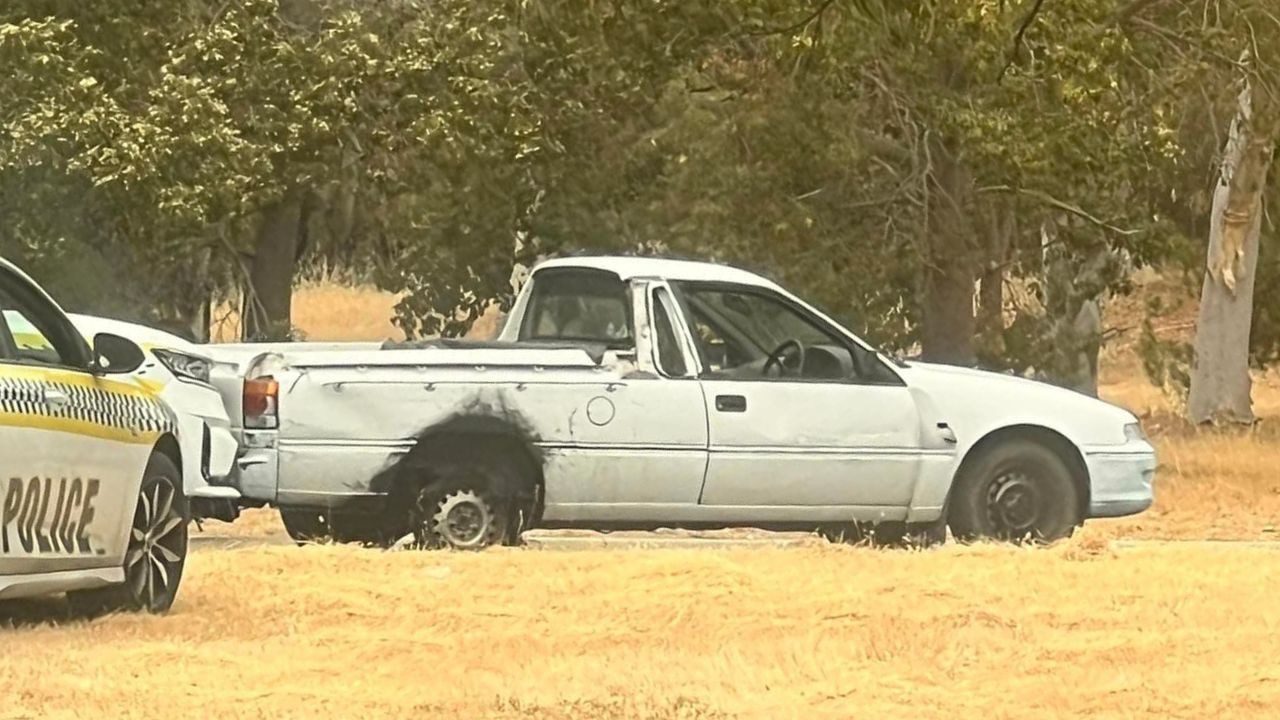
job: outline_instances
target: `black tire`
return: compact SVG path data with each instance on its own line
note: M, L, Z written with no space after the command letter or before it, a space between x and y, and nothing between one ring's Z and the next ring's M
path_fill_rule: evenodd
M1078 494L1071 469L1052 448L1033 440L1020 438L1005 441L984 450L964 466L952 491L947 519L954 536L962 542L990 539L1018 543L1049 543L1071 536L1081 517Z
M325 515L320 510L291 508L280 508L281 519L287 533L296 544L302 545L325 542L331 538L331 531Z
M93 616L115 612L145 612L160 614L168 612L176 599L185 565L188 546L189 505L184 493L181 474L173 460L161 453L154 453L147 465L140 488L124 562L125 582L111 587L68 593L67 600L74 615Z
M473 459L444 460L431 468L431 478L419 491L409 518L419 547L430 549L481 550L500 544L513 544L518 541L517 503L513 489L523 485L524 481L513 466L499 458L487 461L477 458Z

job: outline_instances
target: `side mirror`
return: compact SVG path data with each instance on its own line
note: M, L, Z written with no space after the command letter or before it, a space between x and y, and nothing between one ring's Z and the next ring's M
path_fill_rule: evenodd
M145 354L137 344L127 338L107 333L97 333L93 339L94 371L103 374L129 374L140 368L145 361Z

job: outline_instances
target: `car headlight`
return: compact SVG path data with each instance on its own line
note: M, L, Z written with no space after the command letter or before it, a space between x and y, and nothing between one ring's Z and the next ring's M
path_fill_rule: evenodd
M157 359L177 377L209 384L210 380L211 361L205 358L180 352L156 348L153 352Z
M1124 425L1124 434L1126 441L1133 442L1140 441L1145 442L1149 442L1149 438L1142 427L1141 423L1135 422Z

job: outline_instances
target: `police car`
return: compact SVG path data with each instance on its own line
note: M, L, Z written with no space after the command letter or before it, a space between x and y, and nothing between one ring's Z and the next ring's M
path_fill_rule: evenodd
M59 306L18 268L0 258L0 434L0 599L65 592L75 611L89 613L119 610L168 611L177 594L187 554L188 500L183 490L180 430L175 414L146 381L134 375L148 359L137 343L115 334L97 334L90 345ZM9 328L10 320L24 329L21 344Z
M196 345L172 334L147 326L94 316L72 313L67 316L87 340L101 333L109 333L130 339L141 347L146 359L134 375L155 392L176 414L184 489L193 518L232 522L238 517L241 495L230 478L238 451L238 444L222 397L211 383L220 373L238 377L236 365L215 362Z

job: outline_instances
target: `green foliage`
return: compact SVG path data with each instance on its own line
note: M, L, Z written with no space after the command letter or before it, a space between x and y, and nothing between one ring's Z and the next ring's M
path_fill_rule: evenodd
M1192 346L1186 342L1162 338L1157 334L1154 324L1165 310L1157 296L1149 301L1146 315L1143 319L1138 347L1138 351L1147 377L1169 397L1180 415L1186 402L1190 386L1191 366L1194 354Z
M1102 291L1124 292L1125 269L1175 257L1202 235L1206 181L1220 143L1212 135L1242 70L1267 89L1273 61L1269 46L1241 65L1242 39L1270 37L1264 0L1224 0L1211 18L1185 4L1126 0L833 0L804 5L776 0L619 0L612 2L493 0L260 0L84 3L67 0L10 0L0 10L0 212L0 245L51 268L86 247L122 278L145 277L131 304L186 318L208 297L233 297L244 286L260 212L287 195L303 196L304 260L348 269L406 297L396 319L410 335L462 333L491 301L511 302L511 265L574 250L665 252L732 261L770 274L889 350L916 349L930 301L923 278L929 269L945 268L970 281L995 267L1008 283L1041 288L1027 300L1009 296L995 313L1012 319L984 332L978 350L986 365L1059 374L1055 352L1093 339L1066 337L1081 306ZM1050 228L1056 261L1046 266L1042 242Z

